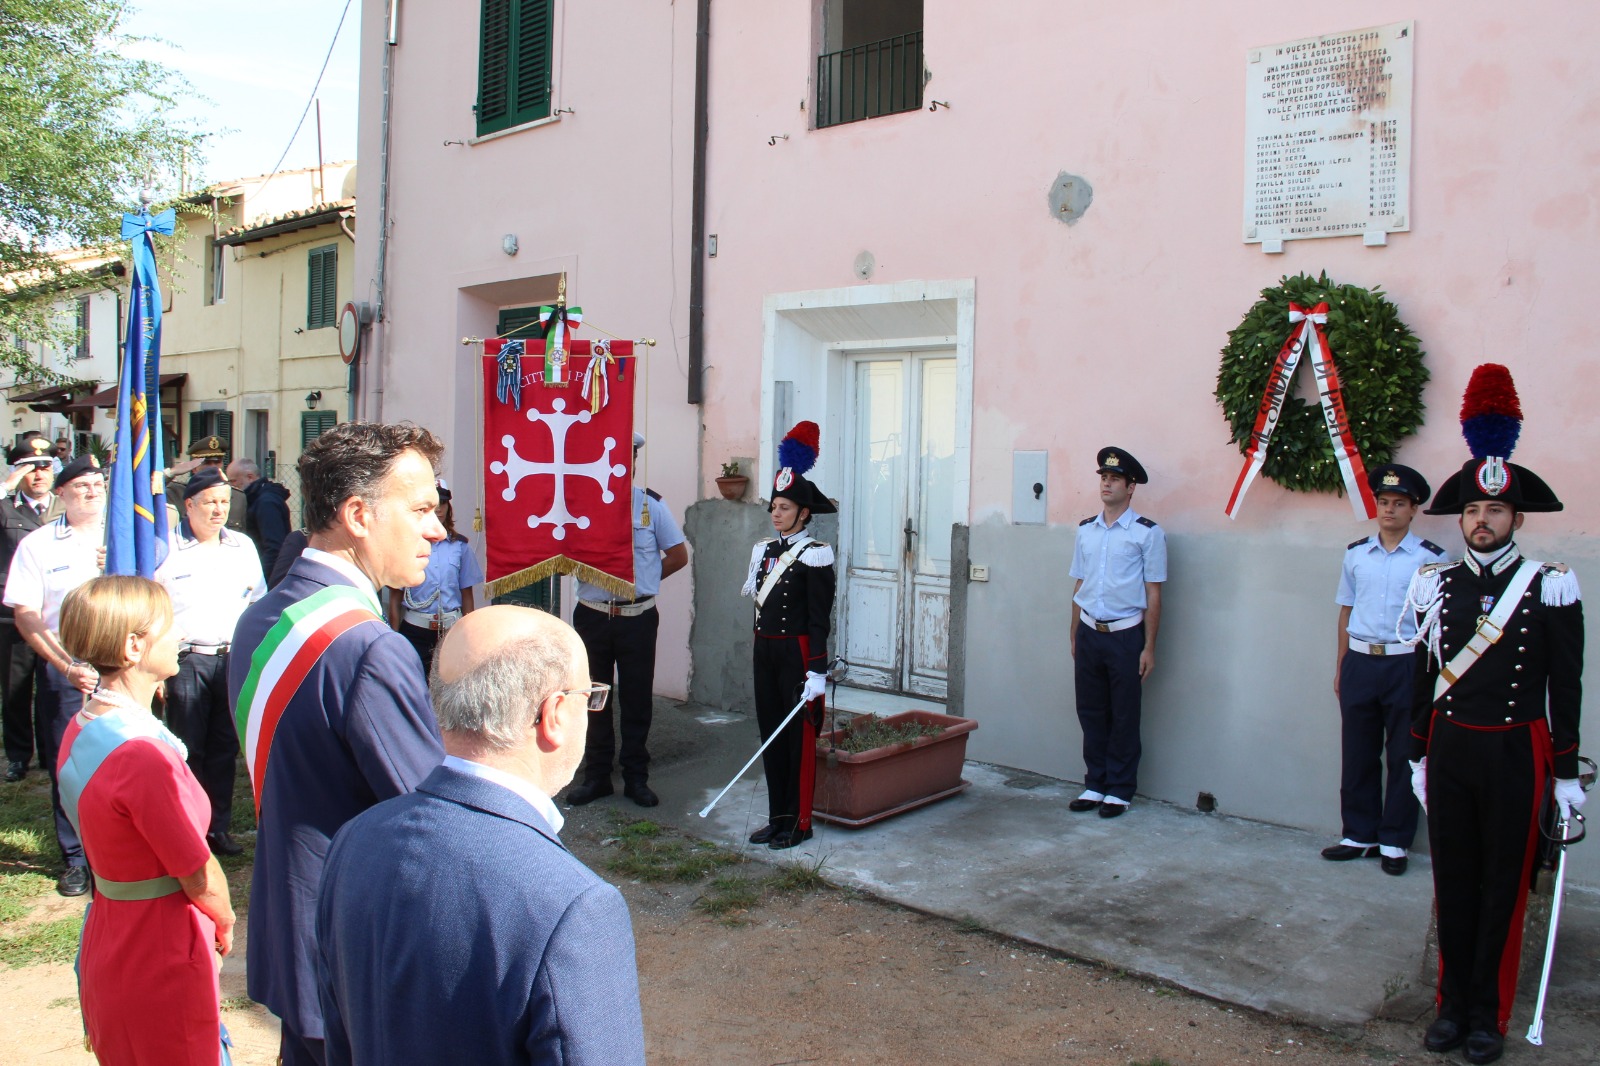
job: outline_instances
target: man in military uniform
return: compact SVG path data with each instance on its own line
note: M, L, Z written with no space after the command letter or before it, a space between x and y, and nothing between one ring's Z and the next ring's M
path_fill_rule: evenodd
M222 438L216 434L191 442L188 461L174 466L168 470L165 491L168 503L182 513L184 501L184 491L190 477L199 470L214 469L226 479L224 468L226 453ZM249 536L248 503L245 493L235 488L231 491L226 529Z
M614 758L620 762L625 796L644 807L653 807L660 801L647 782L649 757L646 746L652 719L653 682L659 615L654 601L663 580L688 564L688 548L672 513L657 495L635 484L632 495L635 596L620 601L598 586L578 581L578 608L573 615L573 625L585 645L592 680L614 686L604 709L591 719L587 733L585 762L581 780L567 792L566 801L576 806L613 793L611 774ZM636 431L633 436L635 463L646 438ZM613 707L618 708L618 726L613 726ZM617 754L617 733L622 741Z
M228 660L234 629L243 610L267 593L261 564L252 544L244 537L224 527L230 497L228 484L214 468L204 467L189 477L184 494L185 519L173 532L167 557L154 576L170 593L175 622L184 640L177 674L166 683L166 723L186 745L189 765L211 801L211 818L205 838L216 855L235 855L243 850L229 833L239 740L227 689Z
M61 803L55 761L67 725L82 706L82 696L98 687L99 677L93 666L74 659L62 646L57 630L61 606L68 593L102 572L104 564L106 481L94 455L86 453L67 463L53 481L53 490L64 504L61 516L23 537L12 557L3 598L5 606L14 608L14 626L46 666L41 676L48 687L34 737L40 759L50 776L57 838L65 866L56 886L62 896L80 896L88 890L89 874L82 844Z
M24 778L34 751L36 726L45 705L47 682L34 676L42 669L36 654L15 628L12 608L0 605L0 678L4 678L3 721L4 747L7 760L6 781L16 782ZM12 466L6 485L7 494L0 502L0 572L6 571L22 538L60 513L61 507L51 491L54 459L49 440L36 435L9 451L8 459Z
M816 461L819 431L815 423L799 422L780 446L781 467L775 478L769 510L776 537L755 544L742 594L756 598L753 655L754 693L758 725L763 741L774 734L799 699L810 705L790 722L762 754L768 797L768 823L749 837L750 842L778 850L793 848L811 838L816 739L822 716L829 656L827 648L836 584L833 547L811 537L807 530L813 515L837 513L834 504L804 475Z
M1142 682L1153 671L1161 611L1161 585L1167 578L1165 534L1155 522L1138 514L1130 505L1136 486L1149 482L1143 466L1126 450L1109 446L1096 453L1103 511L1080 522L1070 574L1075 579L1070 636L1074 667L1077 714L1082 728L1086 788L1068 807L1078 814L1097 809L1101 818L1114 818L1127 812L1134 796L1141 749L1140 730Z
M1554 779L1554 800L1563 819L1584 803L1577 777L1584 630L1577 578L1565 566L1525 559L1513 539L1528 513L1559 511L1563 506L1549 486L1531 471L1490 453L1473 459L1443 483L1425 513L1458 515L1467 550L1462 561L1422 567L1409 596L1420 612L1413 724L1413 784L1426 809L1432 850L1441 960L1436 1017L1423 1040L1428 1051L1445 1052L1463 1044L1468 1062L1487 1063L1499 1059L1512 1006L1521 947L1523 916L1536 851L1540 803Z
M1405 609L1406 593L1419 566L1441 560L1445 550L1409 532L1416 513L1431 495L1427 482L1414 468L1388 463L1369 472L1368 481L1377 501L1377 533L1352 542L1346 550L1335 602L1339 605L1334 691L1340 705L1342 750L1340 799L1343 839L1322 851L1323 858L1334 861L1381 856L1381 870L1394 876L1405 874L1419 811L1409 785L1410 720L1414 678L1413 646L1403 642L1416 634L1414 613Z

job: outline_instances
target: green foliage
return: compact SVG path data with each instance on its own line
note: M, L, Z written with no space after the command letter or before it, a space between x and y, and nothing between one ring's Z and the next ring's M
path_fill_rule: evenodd
M1231 438L1243 454L1248 449L1260 405L1280 349L1290 332L1289 303L1308 308L1325 301L1330 305L1325 331L1339 376L1346 413L1363 462L1369 468L1391 461L1399 442L1416 432L1424 420L1423 389L1429 379L1419 342L1380 289L1367 290L1351 285L1334 285L1324 273L1315 279L1305 274L1282 278L1280 286L1266 288L1223 347L1215 395L1229 423ZM1307 385L1305 398L1287 396L1260 473L1292 491L1343 493L1343 482L1314 385ZM1295 377L1312 382L1304 354Z
M686 840L667 834L659 824L642 820L619 826L616 839L619 854L607 864L610 872L635 880L646 882L695 882L720 869L742 863L743 859L736 854L704 842Z
M121 31L128 8L126 0L0 0L0 197L0 275L24 287L0 298L0 333L45 340L52 332L48 295L85 285L52 252L66 247L120 254L120 215L137 205L142 190L163 188L180 172L185 155L195 156L203 136L173 122L170 112L177 96L190 91L181 78L157 64L121 54L135 39ZM0 359L15 363L17 353L0 344Z

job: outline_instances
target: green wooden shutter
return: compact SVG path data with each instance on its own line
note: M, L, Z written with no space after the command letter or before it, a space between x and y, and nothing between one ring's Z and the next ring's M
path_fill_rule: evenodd
M336 413L332 411L309 411L301 413L301 451L305 450L321 435L336 424Z
M479 85L477 107L477 134L482 135L509 126L510 104L511 0L482 0Z
M230 464L234 456L233 443L233 413L225 411L215 412L214 433L221 438L224 452L224 465Z
M553 0L483 0L480 27L480 64L476 110L477 132L480 136L520 124L550 117Z
M516 122L526 122L549 117L550 111L553 0L516 0L518 8L516 39L514 117Z
M192 448L196 441L202 440L209 435L208 428L207 412L197 410L190 413L189 420L189 429L188 446Z
M307 329L329 328L336 325L337 313L337 245L330 245L312 249L308 253L308 296Z

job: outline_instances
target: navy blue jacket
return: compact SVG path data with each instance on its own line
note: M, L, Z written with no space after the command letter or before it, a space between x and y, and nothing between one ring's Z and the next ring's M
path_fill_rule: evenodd
M387 801L355 819L338 834L328 858L317 912L318 973L325 1019L328 1066L396 1066L446 1063L629 1066L645 1062L633 938L628 911L620 894L564 849L557 835L527 800L501 785L445 766L438 767L412 794Z
M444 757L420 661L408 641L377 618L350 628L333 642L287 703L274 736L263 787L249 917L248 992L306 1038L321 1038L323 1029L316 984L314 938L316 894L328 848L336 832L353 817L377 803L415 788ZM229 664L229 698L236 711L253 653L285 609L328 586L352 584L339 571L305 557L296 560L283 582L244 612L236 628Z

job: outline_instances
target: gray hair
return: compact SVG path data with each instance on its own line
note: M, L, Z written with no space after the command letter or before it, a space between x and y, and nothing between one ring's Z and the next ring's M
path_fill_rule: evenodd
M443 681L437 665L430 675L430 693L441 731L471 736L490 749L505 750L516 747L531 727L543 701L563 685L573 661L572 641L561 636L545 634L504 643L492 656L452 681Z
M258 465L254 460L246 458L239 458L233 462L232 467L239 475L255 479L260 478L260 470Z

